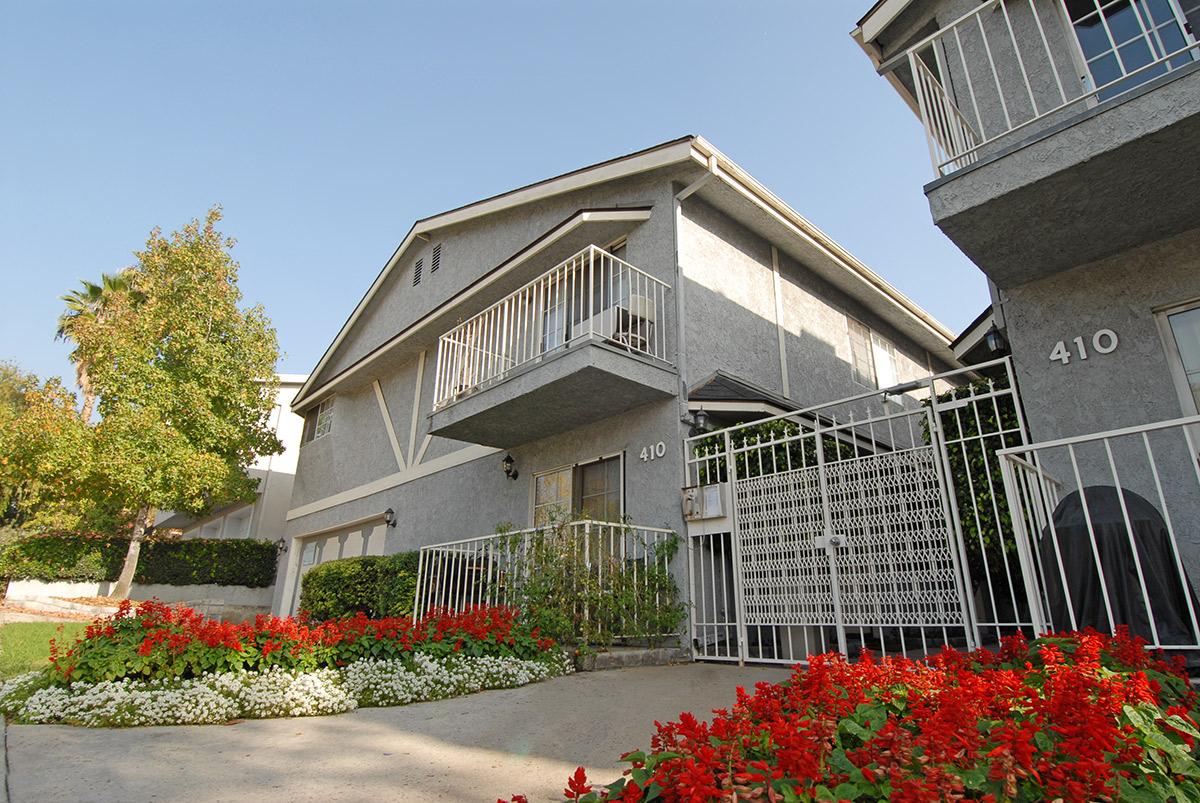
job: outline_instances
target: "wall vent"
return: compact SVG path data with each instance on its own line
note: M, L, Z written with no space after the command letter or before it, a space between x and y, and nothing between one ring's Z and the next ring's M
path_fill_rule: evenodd
M414 265L413 280L413 287L419 284L421 280L423 267L423 259L418 259Z
M435 245L432 254L430 271L434 272L438 270L440 266L441 258L442 244Z

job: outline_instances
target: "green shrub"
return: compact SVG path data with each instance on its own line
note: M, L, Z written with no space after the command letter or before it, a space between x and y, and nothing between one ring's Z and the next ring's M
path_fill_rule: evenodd
M340 559L319 564L307 571L303 577L301 587L300 608L317 621L346 617L361 612L372 618L409 616L413 613L419 555L418 551L384 556L365 556Z
M33 579L50 582L57 581L92 582L117 579L129 544L128 539L82 534L48 534L28 536L5 544L0 552L0 574L12 579ZM145 544L142 549L144 554L149 544Z
M200 539L178 540L151 540L142 543L135 582L175 585L207 584L267 587L274 583L277 555L275 545L269 541ZM0 547L0 575L8 578L82 582L115 581L119 575L129 544L126 538L76 534L53 534L26 537Z
M275 581L277 552L275 544L269 541L240 539L188 539L155 541L143 546L135 579L141 583L159 583L173 585L201 584L234 585L261 588L271 586Z

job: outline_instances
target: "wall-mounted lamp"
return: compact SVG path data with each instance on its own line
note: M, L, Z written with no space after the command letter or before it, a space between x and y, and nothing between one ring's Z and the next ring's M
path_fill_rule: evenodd
M993 355L997 355L1008 350L1008 345L1003 335L997 327L993 325L984 336L984 344L989 353Z
M277 555L281 555L287 551L287 544L284 538L280 537L277 541L274 542L277 552Z
M390 528L395 526L397 521L395 513L393 509L389 508L384 511L383 518L386 527Z
M709 414L702 408L692 414L690 422L684 421L690 424L689 433L689 437L695 437L710 431L710 419Z
M502 461L502 465L505 476L509 479L514 481L518 479L519 473L515 468L515 461L511 454L506 454Z

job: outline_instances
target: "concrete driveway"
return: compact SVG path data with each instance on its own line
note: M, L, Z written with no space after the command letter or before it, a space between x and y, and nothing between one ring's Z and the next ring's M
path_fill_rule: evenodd
M780 668L692 664L583 673L509 690L490 691L456 699L391 708L366 709L338 716L241 722L235 725L160 727L103 730L55 726L10 726L7 731L8 792L13 803L50 803L54 801L326 801L330 800L447 801L494 801L520 791L532 801L560 800L566 777L580 764L588 769L589 777L606 783L620 775L619 754L648 744L655 720L674 719L685 709L699 716L734 702L736 686L784 679L789 673Z

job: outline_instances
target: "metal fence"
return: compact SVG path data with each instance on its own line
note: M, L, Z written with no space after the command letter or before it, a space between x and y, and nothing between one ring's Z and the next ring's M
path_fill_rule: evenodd
M1029 598L1035 600L1032 615L1036 632L1091 628L1111 633L1123 625L1154 647L1171 650L1200 650L1200 629L1194 585L1185 567L1200 565L1200 416L1000 450L1002 469Z
M717 485L730 502L723 533L690 537L693 647L699 657L791 662L834 648L850 655L864 648L883 653L923 654L947 644L971 647L1032 625L1017 554L1005 534L1010 529L997 450L1027 443L1010 361L1000 360L694 437L687 442L688 468L694 486Z
M943 176L976 162L982 149L1001 137L1078 104L1105 100L1196 59L1198 45L1188 40L1185 21L1174 2L1106 3L1103 10L1089 4L1073 4L1072 12L1089 30L1089 53L1083 51L1059 0L989 0L911 47L907 53L919 109L936 173ZM1119 32L1109 17L1119 11L1123 14Z
M669 595L674 587L669 563L677 548L678 538L673 530L583 519L433 545L420 548L414 618L432 609L460 611L476 605L505 605L521 607L537 597L573 598L572 617L586 629L600 630L615 638L658 635L647 618L653 615L660 594Z
M446 405L551 352L587 340L599 340L640 355L666 361L665 319L668 285L598 247L591 245L442 336L439 341L435 385L435 408Z

